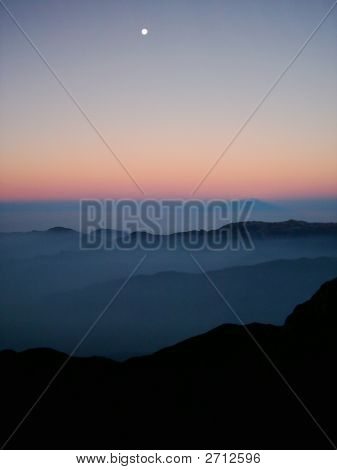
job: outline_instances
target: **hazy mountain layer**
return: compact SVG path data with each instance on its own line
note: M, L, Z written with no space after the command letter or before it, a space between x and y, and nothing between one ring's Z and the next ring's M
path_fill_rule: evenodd
M149 353L194 335L202 333L224 322L239 323L239 319L225 304L200 270L198 274L171 272L137 276L132 279L112 304L79 351L80 354L100 354L118 358L129 357L133 355ZM1 324L0 343L2 347L23 349L29 347L46 346L70 352L92 323L124 283L121 279L91 285L85 288L49 294L38 298L19 295L19 285L16 297L11 298L6 291L1 294L3 309ZM244 323L257 322L282 324L288 312L297 304L313 294L317 286L323 282L337 276L337 258L320 258L316 259L281 260L250 266L240 266L207 273Z

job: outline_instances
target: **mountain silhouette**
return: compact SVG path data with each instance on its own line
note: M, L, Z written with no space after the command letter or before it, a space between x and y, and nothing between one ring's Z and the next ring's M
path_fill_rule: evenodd
M329 236L337 236L337 223L316 223L289 219L289 220L278 222L267 222L253 221L232 223L219 228L218 231L226 231L232 229L235 234L239 228L244 226L251 237L256 238L301 237L306 236L320 236L324 235Z
M244 326L226 324L151 355L118 362L103 358L70 358L49 389L23 424L7 444L6 448L42 449L73 448L90 449L115 448L119 449L188 448L322 449L333 448L337 442L336 409L337 385L335 379L337 352L336 334L337 278L324 284L310 300L296 307L283 326L264 325L255 323ZM2 351L0 357L2 384L0 437L3 444L21 419L69 356L46 348L20 352Z
M285 221L273 222L257 221L235 222L224 225L215 229L210 229L206 230L202 229L198 230L194 229L189 231L179 231L163 236L181 236L190 233L198 233L202 235L209 233L225 231L231 229L244 226L250 231L252 235L263 236L282 236L286 235L290 236L315 235L337 235L337 223L331 222L309 222L298 220L290 219ZM26 232L0 232L1 236L19 235L26 236L31 234L54 233L61 233L76 234L81 233L76 230L62 226L58 226L43 230L34 230ZM126 231L107 228L99 228L95 230L98 233L111 234L115 236L124 236L128 234ZM138 235L143 236L150 233L145 230L131 232L131 235ZM159 235L159 233L153 233L153 235Z
M56 226L48 229L47 232L62 233L68 233L75 232L76 234L76 230L69 228L60 226Z

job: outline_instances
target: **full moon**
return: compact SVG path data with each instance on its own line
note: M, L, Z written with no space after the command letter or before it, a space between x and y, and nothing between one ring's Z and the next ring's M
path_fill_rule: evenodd
M144 36L148 35L149 31L147 28L143 28L141 31L141 34Z

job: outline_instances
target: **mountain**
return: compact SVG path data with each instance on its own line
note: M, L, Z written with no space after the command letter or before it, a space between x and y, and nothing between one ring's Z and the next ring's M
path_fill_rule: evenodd
M71 233L73 232L78 233L77 231L70 228L68 228L60 226L56 226L56 227L49 228L49 229L45 231L48 233Z
M136 355L147 354L185 339L202 333L223 323L238 323L237 318L225 305L202 273L168 271L151 274L140 273L129 281L127 287L118 297L88 340L84 343L78 354L82 355L99 354L117 359L123 359ZM76 270L70 266L64 275L60 270L57 277L45 258L45 273L32 268L28 269L26 264L21 264L22 271L14 276L12 265L4 271L3 290L0 294L0 300L3 312L1 317L0 340L1 347L25 349L42 345L69 352L77 340L79 331L84 331L122 285L124 279L114 279L109 265L102 267L104 258L92 253L97 262L97 269L87 272L80 263ZM209 277L234 308L244 323L258 322L282 324L288 312L315 292L317 286L337 275L337 258L302 258L293 260L277 260L249 266L239 266L208 272ZM148 269L154 262L153 255L148 255ZM203 257L198 253L194 257L204 266ZM195 266L191 258L185 254L186 261ZM110 280L105 280L103 275L110 275ZM89 283L95 276L97 282ZM60 255L59 264L64 259ZM86 279L88 285L82 286Z
M159 246L168 247L177 245L193 250L199 250L205 247L212 249L227 249L231 241L237 241L239 238L243 243L251 240L267 240L292 239L326 237L337 237L337 223L316 223L294 220L288 220L280 222L264 222L256 221L238 222L230 223L215 229L205 230L204 229L173 233L164 235L142 231L137 231L121 236L118 240L118 246L127 248L130 244L130 240L137 241L139 244L153 248Z
M296 307L283 326L252 324L245 327L237 325L223 325L200 336L195 337L146 357L135 358L121 363L102 358L71 358L54 350L42 349L22 352L4 351L0 352L0 364L2 381L0 407L1 416L0 433L1 442L5 442L23 416L66 360L67 364L50 386L47 392L5 448L36 449L50 448L107 449L188 448L193 449L333 449L337 440L336 407L337 385L335 378L337 347L336 336L337 278L324 284L310 300Z
M337 236L337 223L315 223L289 219L281 222L269 222L249 221L245 223L240 222L223 226L219 230L221 231L233 229L234 233L238 232L238 228L244 226L248 233L253 237L259 237L263 238L270 237L285 237L330 236Z
M155 237L161 236L166 237L179 236L177 237L185 236L190 233L199 233L200 235L211 234L215 232L222 232L230 229L237 234L237 229L244 226L253 235L273 236L284 235L292 236L313 235L337 235L337 223L331 222L309 222L298 220L289 219L284 221L274 222L255 221L237 222L229 223L215 229L203 230L178 231L167 235L161 235L158 233L151 233L145 230L141 231L128 232L123 230L100 228L94 231L98 234L112 235L121 237L126 236L138 236L152 235ZM62 233L73 233L78 234L79 232L73 229L61 226L57 226L44 230L34 230L26 232L0 232L1 237L7 237L14 235L28 236L32 234L55 233L53 234ZM270 207L273 208L272 204Z

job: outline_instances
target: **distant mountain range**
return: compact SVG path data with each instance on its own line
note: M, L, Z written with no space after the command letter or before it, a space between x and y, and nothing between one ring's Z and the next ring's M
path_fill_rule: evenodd
M95 449L145 449L149 448L176 449L285 449L333 449L337 442L337 384L335 377L337 354L337 278L324 284L310 300L296 307L283 326L252 324L245 327L237 325L223 325L203 335L195 337L146 357L135 358L121 363L102 358L71 358L53 382L53 377L69 356L46 348L23 352L5 351L0 353L1 376L2 380L0 406L0 441L5 441L48 383L52 380L48 391L9 442L6 448L23 449L58 449L62 448Z
M0 231L25 231L33 229L44 229L55 225L76 228L78 227L78 217L80 206L80 201L32 201L26 202L0 201ZM290 219L322 222L337 221L337 197L323 198L307 198L280 200L263 200L253 197L235 202L241 207L246 207L247 202L254 203L249 220L262 220L273 222ZM191 221L191 216L188 220L184 219L180 221L175 230L177 232L181 232L187 229L188 225ZM231 201L223 200L224 212L234 213L227 204ZM190 227L197 228L198 219L191 214L193 223ZM174 210L170 208L170 204L167 200L168 204L166 206L169 214L174 214ZM162 229L168 225L163 222ZM217 205L221 205L221 201L217 201ZM172 201L174 208L176 201ZM209 214L206 209L205 213Z
M34 256L56 254L62 252L79 252L82 247L91 251L99 250L112 251L128 251L138 248L149 249L153 251L159 249L173 252L172 248L197 251L202 250L224 252L232 251L231 241L240 242L234 250L242 254L248 248L253 248L251 242L256 245L260 242L273 241L287 244L302 240L306 243L317 243L322 247L317 252L315 248L315 256L325 256L330 253L324 251L325 243L337 250L337 223L313 223L295 220L289 220L281 222L260 222L256 221L232 223L213 230L195 230L170 234L157 234L141 231L129 233L125 231L109 229L98 229L89 235L64 227L53 227L44 231L16 232L11 233L5 232L0 233L0 257L8 258L30 258ZM307 256L306 252L300 252L299 256ZM264 261L260 258L252 262ZM323 238L327 241L321 242Z
M251 236L264 238L269 237L285 237L283 236L291 237L331 235L336 237L337 233L337 223L315 223L296 220L291 220L281 221L283 222L268 222L250 221L244 224L247 230ZM242 221L236 224L229 224L222 227L218 230L227 230L236 225L242 225Z
M181 232L177 232L165 236L179 236L190 233L211 234L215 232L222 232L231 230L237 234L237 229L244 226L252 236L268 237L289 236L324 235L337 235L337 223L332 222L328 223L315 222L317 223L290 219L285 221L275 222L251 221L230 223L213 230L196 230ZM65 235L77 235L81 232L65 227L52 227L46 230L35 230L27 232L0 232L1 237L6 237L12 235L29 235L34 234L38 235L42 234ZM120 236L128 235L127 231L111 229L97 229L96 232L103 235ZM132 232L133 235L150 233L145 231ZM160 235L151 233L152 235Z

